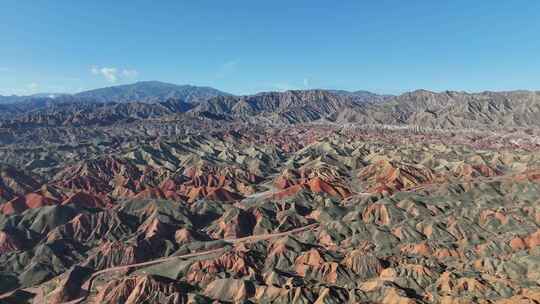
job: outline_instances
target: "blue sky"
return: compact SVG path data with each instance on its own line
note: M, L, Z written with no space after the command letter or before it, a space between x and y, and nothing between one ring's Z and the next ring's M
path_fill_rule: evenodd
M523 89L540 89L540 1L464 1L414 1L306 1L302 0L246 1L165 1L135 0L129 1L1 0L0 19L0 94L29 94L39 92L71 92L144 80L158 80L180 84L208 85L237 94L252 93L259 91L312 88L328 88L354 90L364 89L382 93L396 93L421 88L438 91L447 89L473 91Z

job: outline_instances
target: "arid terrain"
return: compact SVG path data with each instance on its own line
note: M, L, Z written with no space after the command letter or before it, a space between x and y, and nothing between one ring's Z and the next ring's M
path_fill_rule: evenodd
M540 92L525 91L472 93L415 91L395 96L369 93L321 90L268 92L239 97L209 88L146 82L67 95L51 97L0 97L0 303L284 303L378 303L389 304L454 303L540 304Z

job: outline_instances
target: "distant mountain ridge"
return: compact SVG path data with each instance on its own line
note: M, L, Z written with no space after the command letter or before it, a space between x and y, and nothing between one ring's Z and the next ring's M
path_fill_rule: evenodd
M69 95L70 94L58 93L40 93L36 94L28 95L23 96L15 95L6 96L0 95L0 104L10 104L15 103L26 102L31 101L36 99L45 98L54 99L60 97Z
M135 99L130 102L98 102L99 99L87 97L70 100L63 99L51 104L39 104L40 108L30 110L20 107L3 111L0 105L0 113L4 112L4 126L21 126L25 125L38 126L77 125L109 125L137 119L156 118L173 114L186 113L191 116L217 120L240 121L256 123L282 123L286 124L303 123L326 119L337 116L343 110L356 108L365 103L383 101L381 96L373 94L373 99L359 98L348 94L335 94L327 90L293 90L282 92L268 92L242 96L222 95L209 98L198 97L197 101L187 102L183 99L178 97L172 97L163 101L159 98L139 100Z
M10 104L26 102L34 102L38 99L44 99L55 100L60 103L65 102L93 102L106 103L113 102L117 103L134 102L145 102L149 103L156 102L162 102L171 99L178 99L188 103L197 102L217 96L230 96L231 94L209 87L189 85L179 85L156 81L143 81L137 83L100 88L81 92L73 94L57 93L41 93L24 96L15 95L7 96L0 95L0 104Z
M376 94L368 91L362 90L356 91L334 90L327 90L330 92L337 95L346 96L351 98L356 102L380 102L385 101L396 96L393 95L385 94Z
M360 103L356 101L353 97L345 95L335 94L327 90L292 90L283 92L268 92L245 96L222 96L208 99L192 110L195 112L208 113L223 116L245 120L255 120L260 119L275 123L303 123L322 119L338 113L343 109L358 107Z
M540 91L520 91L471 93L454 91L446 91L438 93L425 90L417 90L412 92L408 92L390 99L382 103L374 104L358 109L352 109L342 112L336 120L341 123L411 125L432 128L454 129L467 128L529 127L540 127Z
M518 127L540 127L540 92L526 91L492 92L471 93L456 91L433 92L425 90L417 90L396 96L375 94L367 91L311 90L291 90L283 92L265 92L252 95L236 96L211 88L186 85L182 86L153 81L80 92L74 95L63 95L53 98L38 96L13 104L0 104L0 125L6 127L76 125L111 125L133 120L156 119L167 116L185 114L191 117L217 121L221 120L262 124L291 124L317 122L328 122L338 124L369 124L404 125L444 129Z
M231 94L209 87L203 87L188 85L179 85L155 81L144 81L131 84L103 88L87 91L75 94L74 97L86 100L90 100L96 102L115 102L119 103L128 102L161 102L170 99L178 99L190 103L199 101L217 96L229 96Z
M166 103L166 109L184 110L192 108L190 104L194 104L216 96L231 96L231 94L209 87L204 87L189 85L179 85L155 81L145 81L132 84L109 87L86 91L74 94L44 93L27 96L0 96L0 118L4 117L12 118L13 116L42 110L49 113L52 106L57 110L70 104L81 104L79 107L88 110L83 104L102 103L140 103L155 104ZM77 106L69 106L70 110L78 107ZM152 106L147 106L144 108L152 108ZM136 106L137 109L142 106Z

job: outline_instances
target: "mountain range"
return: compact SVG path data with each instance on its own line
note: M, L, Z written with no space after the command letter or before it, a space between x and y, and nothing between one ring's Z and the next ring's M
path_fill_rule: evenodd
M540 93L527 91L466 93L418 90L396 96L376 94L364 91L294 90L237 96L209 88L145 82L53 97L43 93L0 105L0 303L105 304L315 303L367 303L398 304L459 303L540 304Z
M198 102L216 96L226 96L230 94L218 90L210 87L201 87L189 85L178 85L155 81L148 81L132 84L96 89L75 94L74 97L95 102L114 102L118 103L129 102L161 102L170 99L178 99L188 103Z
M540 132L439 132L404 129L376 129L328 123L265 125L194 116L170 117L159 116L106 126L78 127L71 125L0 128L0 273L0 303L192 304L229 303L357 303L408 304L453 303L536 304L540 299L540 143L535 140ZM328 105L311 115L338 111L336 95L322 91L261 94L251 99L218 98L209 103L222 105L219 111L242 116L257 113L291 113L284 110L302 107L306 98ZM229 101L248 104L231 108Z
M0 105L0 120L2 125L67 125L75 123L79 125L108 125L125 121L179 115L197 116L208 119L271 124L290 124L322 121L340 124L381 125L404 125L428 128L494 128L540 126L540 93L531 91L491 92L472 93L451 91L437 93L424 90L409 92L397 96L376 94L364 91L353 92L330 90L293 90L282 92L265 92L252 95L236 96L208 87L182 86L152 81L82 92L72 95L58 95L53 98L41 95L17 98L17 102Z

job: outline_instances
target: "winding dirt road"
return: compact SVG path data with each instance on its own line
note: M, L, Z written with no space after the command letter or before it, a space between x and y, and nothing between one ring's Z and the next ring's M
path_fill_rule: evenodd
M81 287L81 297L61 304L76 304L81 303L86 300L90 293L94 280L99 276L106 273L122 270L127 270L131 268L153 265L177 259L197 257L221 252L225 250L225 247L199 252L176 256L161 258L150 261L127 265L117 266L101 270L94 273L91 276ZM234 244L246 242L255 242L289 235L305 231L310 229L314 229L318 228L319 224L311 224L306 226L294 229L284 232L270 234L250 236L234 239L221 239L229 244Z

